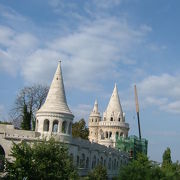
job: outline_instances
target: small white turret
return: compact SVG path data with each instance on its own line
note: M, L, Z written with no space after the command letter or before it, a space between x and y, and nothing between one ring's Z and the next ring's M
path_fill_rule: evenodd
M117 85L115 83L115 86L106 110L103 115L103 119L100 123L99 121L99 134L101 134L101 136L99 136L98 143L104 145L108 146L115 147L116 139L117 137L121 136L126 137L128 136L129 124L127 123L125 123L125 114L124 114L121 106L120 99L118 93Z
M123 120L123 113L122 108L121 106L119 97L118 92L117 86L116 83L111 97L109 103L105 112L104 113L104 119L102 120L107 121L117 121L122 122Z
M72 123L74 116L70 110L67 104L65 92L64 87L62 72L61 67L61 62L59 62L59 63L52 82L45 102L41 108L37 111L36 116L36 131L40 133L41 133L41 137L49 137L53 135L61 137L68 139L70 136L71 138Z
M97 144L98 140L98 129L99 123L101 119L100 114L98 110L98 104L96 99L94 105L94 106L92 111L89 117L89 140L92 142L96 142Z

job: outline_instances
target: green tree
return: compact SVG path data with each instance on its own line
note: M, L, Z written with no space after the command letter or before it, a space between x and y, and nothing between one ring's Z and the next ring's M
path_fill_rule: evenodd
M73 165L73 163L71 159L68 154L68 151L66 147L60 143L54 141L56 140L52 139L48 140L50 141L36 142L31 145L24 141L19 144L17 144L13 143L12 152L11 150L11 155L14 159L14 161L12 162L7 161L6 171L8 172L8 179L15 179L19 180L24 178L29 179L39 179L43 180L52 179L66 180L73 179L78 179L78 175L76 170Z
M25 130L30 130L31 128L31 114L32 113L28 112L27 106L28 105L24 104L23 113L23 119L21 123L21 128Z
M88 177L89 180L107 180L108 179L107 172L106 168L104 166L100 165L96 166L93 170L94 171L89 172Z
M15 102L12 109L11 108L10 114L11 120L16 127L20 127L23 120L23 112L25 104L27 106L27 110L30 114L31 118L31 126L34 131L35 123L35 113L43 104L46 98L49 89L47 86L39 85L41 84L36 84L32 86L30 86L24 87L24 88L20 90L16 97Z
M162 168L163 167L164 167L172 164L171 155L171 151L169 147L164 151L163 156Z
M3 172L4 168L5 157L5 153L4 150L0 144L0 172Z
M87 127L86 128L86 123L84 119L81 119L80 121L73 123L72 128L72 136L75 137L79 137L83 139L88 139L89 133L89 131Z
M171 151L169 147L164 151L163 155L162 170L166 176L166 179L179 180L180 178L180 166L178 162L174 163L172 163L171 156Z
M164 175L160 168L161 167L159 167L155 165L150 161L149 160L147 156L143 154L138 154L137 159L130 162L127 166L123 166L120 170L119 179L122 180L152 180L150 179L158 180L164 177Z

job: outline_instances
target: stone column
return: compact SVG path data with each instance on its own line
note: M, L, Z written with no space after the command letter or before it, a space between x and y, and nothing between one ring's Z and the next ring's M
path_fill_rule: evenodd
M62 133L62 121L59 121L58 126L58 133Z
M50 121L49 128L49 132L52 133L53 123L54 122Z

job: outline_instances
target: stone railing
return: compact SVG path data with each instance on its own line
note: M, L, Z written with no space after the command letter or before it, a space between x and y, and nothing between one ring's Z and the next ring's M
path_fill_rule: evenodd
M125 128L129 128L129 124L128 123L113 121L101 121L100 123L99 121L99 126L119 126Z

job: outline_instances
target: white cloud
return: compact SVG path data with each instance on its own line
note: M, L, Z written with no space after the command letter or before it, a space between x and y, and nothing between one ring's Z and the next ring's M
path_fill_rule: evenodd
M89 23L85 25L81 25L77 31L64 37L57 38L53 41L48 43L51 50L59 52L60 56L64 61L65 65L70 69L66 71L72 72L67 74L67 78L71 85L76 88L86 90L94 90L94 86L98 88L98 81L108 79L112 79L117 76L118 71L116 70L117 66L117 63L130 64L136 64L135 60L129 58L129 53L141 44L146 33L144 30L131 28L126 21L120 21L115 18L110 18L106 19L99 19L95 21ZM108 75L111 74L111 76Z
M0 16L1 16L7 20L11 20L17 22L18 21L25 22L26 20L26 18L15 11L13 9L6 6L3 6L1 3L0 6Z
M93 91L101 89L102 84L98 82L120 79L121 73L118 68L119 64L135 65L137 60L129 55L136 52L137 48L143 45L147 34L151 31L151 27L143 24L138 27L133 27L123 18L117 18L109 16L100 17L97 12L95 19L91 20L87 18L80 22L77 28L68 33L57 34L55 38L44 37L40 37L32 32L30 33L26 31L22 32L15 28L10 27L6 25L0 27L0 36L4 37L0 41L0 69L8 72L14 75L18 72L23 76L26 82L31 83L38 82L49 83L50 78L56 67L56 63L60 57L61 58L64 71L64 76L66 79L66 84L68 87L75 88L86 91ZM17 15L18 23L21 18L23 22L23 17L12 10L11 9L3 8L3 14ZM54 7L63 5L61 1L52 1L51 4ZM118 4L121 2L116 0L112 4ZM25 18L27 24L32 22ZM37 27L38 31L44 31L39 27ZM72 4L67 3L64 5L73 6ZM2 16L9 19L9 16Z
M176 131L172 131L164 130L165 131L160 130L158 131L151 131L147 132L147 134L153 136L157 136L162 137L160 136L173 137L178 137L180 134L180 133Z
M0 104L0 121L3 121L7 119L6 116L5 109L4 105Z
M24 63L27 56L29 56L32 52L37 46L38 42L37 38L33 35L29 33L25 32L26 33L19 33L13 30L13 29L6 26L0 26L0 69L14 75L20 70L21 71Z
M80 104L75 107L74 108L72 107L73 114L75 115L75 120L81 120L79 119L84 118L86 121L86 125L88 125L88 121L87 117L89 117L90 112L91 112L93 107L91 106L93 105L84 104Z
M143 102L144 106L155 106L159 107L159 109L167 112L176 113L180 113L180 77L179 75L161 74L163 75L155 76L149 76L147 77L142 81L138 83L137 84L138 89L140 98L141 98L141 102Z
M104 0L93 0L93 2L98 8L105 9L112 7L117 6L121 4L123 0L108 0L110 1Z

